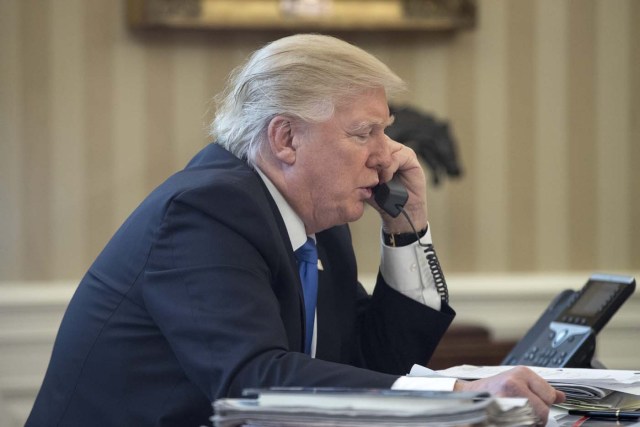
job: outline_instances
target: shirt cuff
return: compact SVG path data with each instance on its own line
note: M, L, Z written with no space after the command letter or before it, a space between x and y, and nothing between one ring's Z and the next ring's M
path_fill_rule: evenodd
M457 378L443 377L414 377L402 376L395 381L390 389L397 390L419 390L442 391L453 391Z
M400 293L422 304L430 307L440 312L441 307L441 298L437 291L434 279L429 268L428 262L424 253L424 248L417 242L399 247L392 247L384 244L384 240L381 236L382 244L380 272L386 283ZM423 244L432 244L431 227L428 226L426 234L418 241Z

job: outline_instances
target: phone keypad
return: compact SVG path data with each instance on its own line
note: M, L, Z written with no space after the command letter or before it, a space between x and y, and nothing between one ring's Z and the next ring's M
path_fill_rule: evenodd
M553 366L562 366L562 364L565 360L568 354L566 351L561 351L551 348L541 349L536 346L532 346L526 354L525 352L524 359L529 365L534 366L546 367L550 365Z
M538 340L525 352L519 360L511 360L509 364L521 364L530 366L551 367L559 367L575 362L575 352L592 334L590 327L558 322L552 322L549 326L548 333L539 336Z

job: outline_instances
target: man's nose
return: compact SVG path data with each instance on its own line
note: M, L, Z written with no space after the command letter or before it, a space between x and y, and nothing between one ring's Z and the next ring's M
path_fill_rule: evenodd
M367 163L367 166L379 170L383 170L391 166L392 160L392 147L393 141L384 134L381 137L377 138L375 144L372 144L372 150Z

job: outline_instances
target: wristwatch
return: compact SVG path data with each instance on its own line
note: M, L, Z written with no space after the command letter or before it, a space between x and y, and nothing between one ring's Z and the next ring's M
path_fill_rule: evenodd
M387 233L383 231L383 240L385 245L393 247L399 247L406 246L415 242L420 238L421 238L427 233L428 227L424 228L416 233L412 232L398 233Z

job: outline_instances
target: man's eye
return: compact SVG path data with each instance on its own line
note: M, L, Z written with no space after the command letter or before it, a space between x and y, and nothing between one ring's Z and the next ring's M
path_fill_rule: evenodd
M370 132L366 133L355 134L353 135L357 140L361 142L365 142L370 138L372 133Z

